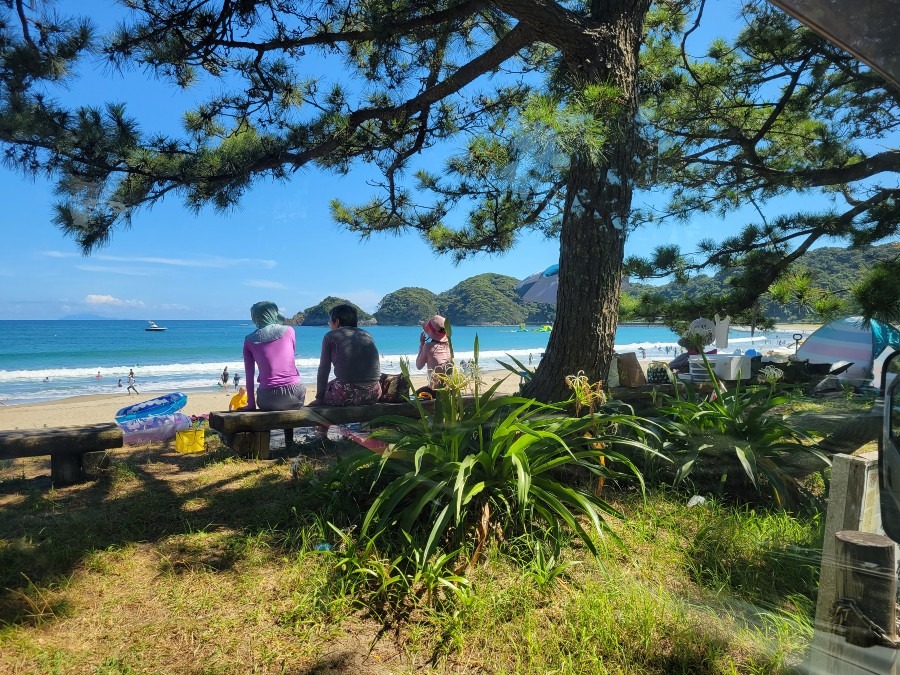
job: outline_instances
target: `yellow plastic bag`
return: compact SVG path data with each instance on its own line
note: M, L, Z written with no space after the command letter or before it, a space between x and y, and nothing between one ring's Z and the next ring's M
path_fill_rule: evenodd
M186 453L203 452L205 449L205 429L191 429L177 432L176 437L176 451L180 453Z

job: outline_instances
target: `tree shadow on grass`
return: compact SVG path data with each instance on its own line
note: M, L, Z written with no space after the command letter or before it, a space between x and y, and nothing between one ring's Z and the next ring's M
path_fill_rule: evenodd
M276 463L221 459L222 453L183 455L154 449L117 454L97 481L50 491L42 490L37 479L4 485L5 492L16 490L18 499L7 502L0 510L0 623L34 623L34 617L62 616L64 607L36 611L41 589L62 584L97 551L149 544L155 546L160 558L160 571L175 573L195 570L230 571L257 547L280 549L291 539L278 534L315 519L310 499L304 498L304 482L292 480Z

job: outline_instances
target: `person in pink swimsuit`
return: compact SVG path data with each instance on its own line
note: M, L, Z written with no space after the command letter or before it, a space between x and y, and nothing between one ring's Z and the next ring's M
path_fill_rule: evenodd
M437 388L442 386L440 380L435 375L449 373L452 368L451 353L445 329L445 318L439 315L435 315L423 324L423 331L420 336L420 345L416 360L416 368L421 370L426 364L431 388Z
M255 303L251 308L251 318L258 329L244 339L243 354L247 392L247 405L240 410L252 411L257 409L267 411L299 409L305 404L306 390L296 366L296 337L292 327L283 325L285 319L280 313L276 304L268 301ZM255 379L257 368L260 375ZM254 381L258 383L258 388L253 386Z

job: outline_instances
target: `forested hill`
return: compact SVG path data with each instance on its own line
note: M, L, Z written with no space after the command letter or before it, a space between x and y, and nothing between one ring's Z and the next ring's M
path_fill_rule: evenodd
M813 285L827 291L838 293L847 303L847 314L854 314L860 311L846 291L856 284L864 273L870 269L875 261L900 256L900 245L894 243L860 249L825 247L811 250L801 257L793 269L804 269L810 272ZM657 293L666 298L674 299L722 293L729 274L723 273L715 276L702 275L691 279L685 283L671 283L659 286L632 282L627 292L633 296L639 296L644 292ZM762 313L780 322L796 321L815 317L806 309L796 306L783 307L764 297L762 303Z
M524 322L535 324L552 323L555 318L555 309L553 305L523 302L515 290L519 280L509 276L487 273L466 279L450 289L437 294L430 290L419 287L405 287L389 293L380 302L373 317L360 310L360 325L419 325L435 314L443 315L456 325L516 325ZM330 296L314 306L296 313L289 322L294 325L322 325L327 322L328 311L336 304L349 301Z
M486 273L466 279L450 289L438 293L422 287L403 287L384 296L372 316L360 310L360 325L418 325L435 314L445 315L454 325L515 325L521 323L537 324L552 323L556 317L554 305L522 302L515 289L518 279L498 274ZM857 250L841 248L818 248L807 253L800 259L798 267L806 268L812 275L814 284L826 290L838 292L851 288L874 261L900 255L900 245L889 244ZM627 292L633 296L639 296L644 292L658 293L667 298L723 293L728 274L714 276L701 275L683 283L672 283L660 286L632 282ZM327 322L327 313L333 305L346 300L329 296L320 303L296 314L291 321L296 325L322 325ZM764 299L762 312L778 321L790 321L809 318L808 312L799 307L782 307ZM857 311L848 295L849 312Z

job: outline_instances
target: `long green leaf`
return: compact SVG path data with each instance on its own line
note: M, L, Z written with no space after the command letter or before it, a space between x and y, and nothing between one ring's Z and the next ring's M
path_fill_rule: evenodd
M455 522L460 523L462 519L462 509L466 482L476 461L474 455L469 455L460 462L456 473L456 477L453 492L456 504L455 515Z
M440 513L434 523L425 547L423 557L426 562L429 559L438 542L444 536L451 517L450 506L448 503Z
M536 499L543 501L545 505L544 509L547 513L548 521L553 522L554 516L563 520L576 534L585 544L595 557L598 553L594 542L568 508L553 494L533 484L532 489Z
M529 498L529 492L531 484L531 476L529 471L527 455L521 450L511 450L509 455L516 472L517 498L519 505L520 515L524 517Z
M750 479L753 485L759 490L756 468L757 464L755 455L749 446L743 447L736 445L735 450L737 456L744 469L745 472Z
M403 509L403 516L400 522L400 527L404 530L408 531L412 529L413 524L419 517L424 507L437 497L441 493L447 489L448 481L444 480L434 483L430 488L425 491L410 505Z

